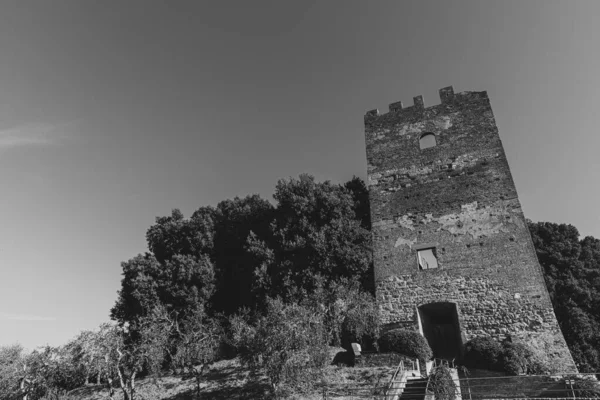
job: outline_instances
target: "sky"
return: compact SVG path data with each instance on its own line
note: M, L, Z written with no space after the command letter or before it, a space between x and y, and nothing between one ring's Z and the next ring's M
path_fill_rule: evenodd
M400 101L411 106L413 96L424 95L426 106L439 104L438 89L453 84L455 92L487 90L526 217L532 220L574 224L582 235L600 236L599 187L596 183L600 167L597 109L600 103L599 1L354 1L162 1L8 0L0 2L0 328L0 345L18 342L28 347L63 344L82 330L93 329L108 319L122 279L120 263L146 251L145 232L155 219L178 207L187 217L200 206L213 205L224 199L256 193L270 200L277 180L309 172L321 181L345 182L355 175L367 178L363 118L366 111Z

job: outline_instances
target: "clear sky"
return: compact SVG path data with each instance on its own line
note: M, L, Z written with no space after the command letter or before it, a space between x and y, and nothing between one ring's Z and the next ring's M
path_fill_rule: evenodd
M573 223L583 235L600 236L598 173L600 169L598 120L600 101L600 1L331 1L323 2L295 1L54 1L5 0L0 7L0 345L19 341L27 347L62 344L83 329L92 329L108 319L121 279L120 263L146 250L145 232L157 216L167 215L176 206L188 217L197 207L256 192L270 199L277 179L307 172L321 180L346 181L354 175L367 177L362 116L375 107L386 113L388 104L400 100L411 106L413 96L424 95L426 105L439 104L437 89L453 84L456 92L487 89L526 216L534 220Z

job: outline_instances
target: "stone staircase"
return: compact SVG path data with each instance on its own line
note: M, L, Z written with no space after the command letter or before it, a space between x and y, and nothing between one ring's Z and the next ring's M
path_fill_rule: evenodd
M425 398L427 382L427 378L419 378L417 379L413 379L407 380L406 385L402 393L399 398L401 400L422 400Z

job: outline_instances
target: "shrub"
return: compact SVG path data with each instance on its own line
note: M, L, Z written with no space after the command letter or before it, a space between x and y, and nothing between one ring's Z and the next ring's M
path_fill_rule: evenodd
M527 345L520 343L504 342L503 345L502 362L504 371L510 375L520 375L528 373L531 365L534 363L532 350Z
M363 291L358 283L343 279L338 281L327 283L319 281L317 288L310 294L306 293L301 303L305 307L314 309L323 314L325 326L331 336L330 345L351 350L351 343L355 342L361 344L364 350L375 348L380 331L380 324L377 303L371 294Z
M573 389L577 397L584 398L600 398L600 383L595 380L593 376L570 376L566 379L571 379L575 381L573 385Z
M351 367L355 365L355 357L354 352L350 350L345 350L347 351L341 351L337 353L336 354L332 362L332 365L344 366Z
M393 330L385 333L380 337L379 344L382 351L394 351L410 357L415 357L421 360L426 361L432 358L433 353L425 338L418 332L406 330Z
M430 389L432 390L436 400L455 400L456 396L456 387L452 378L450 371L448 367L443 365L432 369L430 376Z
M340 337L342 347L349 349L352 342L360 343L366 349L377 349L377 340L380 334L380 324L378 310L376 301L370 294L353 289L348 291L352 296L345 313L345 317L340 328Z
M323 315L312 309L296 304L287 304L278 299L267 299L267 309L264 315L258 315L253 322L248 314L231 317L232 340L239 350L242 362L264 373L268 379L272 390L277 398L290 391L297 393L310 390L314 384L322 376L322 372L328 361L327 345L329 338L323 322Z
M534 359L530 364L528 367L528 374L539 375L547 375L551 372L547 364L537 359Z
M536 357L532 348L524 343L517 343L506 340L500 343L490 337L477 337L466 343L464 361L465 366L472 368L484 369L505 372L509 375L534 374L545 374L549 372L548 367L540 360Z
M502 345L490 337L476 337L466 343L465 348L464 364L468 367L472 368L494 370L502 370Z

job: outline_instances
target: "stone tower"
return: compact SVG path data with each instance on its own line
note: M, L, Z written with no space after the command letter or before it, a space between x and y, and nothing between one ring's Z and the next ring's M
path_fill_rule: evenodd
M382 319L388 326L419 330L428 340L437 358L461 358L465 342L477 336L491 336L499 340L509 337L514 341L525 341L544 355L553 370L575 372L575 366L557 322L517 194L486 92L466 92L454 94L452 86L440 90L441 105L425 108L422 96L415 97L413 106L404 109L401 102L390 104L388 113L379 115L378 110L368 111L364 117L373 238L376 293Z

